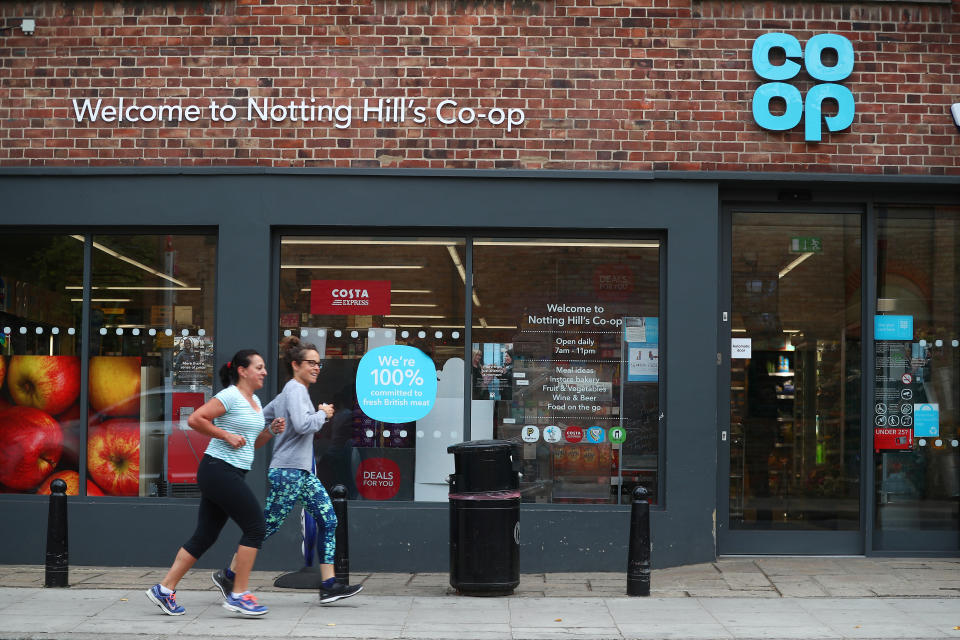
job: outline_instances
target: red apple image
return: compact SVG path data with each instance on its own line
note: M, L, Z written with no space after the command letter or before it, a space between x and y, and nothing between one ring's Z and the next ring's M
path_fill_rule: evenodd
M87 496L104 496L103 492L98 486L88 479L86 485L86 492Z
M89 361L89 402L93 410L111 417L132 416L138 415L140 403L140 385L141 377L139 357L121 356L94 356Z
M140 445L140 432L139 421L126 419L111 419L90 428L88 434L88 454L87 467L89 476L107 495L124 496L137 496L139 491Z
M74 356L13 356L10 360L7 383L10 395L14 403L21 406L37 408L51 415L59 414L77 400L80 388L80 360Z
M61 466L68 468L77 469L79 457L81 427L79 403L74 403L72 406L62 413L55 416L55 419L60 423L63 433L63 449L61 459Z
M14 489L24 490L36 488L55 469L61 457L63 435L59 423L46 412L30 407L13 407L0 413L0 483Z
M50 495L52 492L51 486L53 481L57 479L63 479L67 486L66 495L75 496L79 495L79 476L78 471L66 470L57 472L51 475L41 484L36 493L42 495Z

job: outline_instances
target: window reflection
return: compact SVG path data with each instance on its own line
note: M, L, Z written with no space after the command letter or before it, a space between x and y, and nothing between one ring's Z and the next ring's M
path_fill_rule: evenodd
M90 326L89 395L89 417L87 448L87 485L89 494L123 496L197 496L195 469L209 439L186 426L186 417L212 395L216 241L213 235L173 235L97 236L93 240ZM70 284L69 290L81 291L79 284Z
M80 388L80 306L64 288L65 282L80 282L83 272L83 243L66 235L5 233L0 236L0 391L0 493L50 493L50 485L55 478L66 481L68 495L79 494L80 409L78 403Z
M851 530L859 528L861 307L860 274L861 270L860 215L850 214L782 214L737 212L733 214L732 255L732 337L747 347L730 361L730 522L733 529Z
M474 243L473 342L471 351L472 437L491 437L518 442L523 456L521 491L525 502L613 503L626 500L635 485L644 484L653 499L657 497L659 441L659 241L525 240L478 239Z
M453 472L453 460L445 448L463 440L465 242L461 239L431 238L341 238L286 236L281 239L279 338L294 334L315 345L322 358L320 374L309 390L313 402L334 403L335 415L316 440L317 474L329 491L336 483L346 486L350 499L443 501L447 499L446 475ZM400 379L386 378L388 385L410 390L418 378L433 377L438 381L436 398L428 413L417 420L398 422L369 415L362 410L356 394L357 373L361 358L375 349L400 345L414 348L426 356L430 368L400 369ZM287 380L278 379L278 391Z
M876 517L877 547L886 549L957 548L958 504L960 493L960 435L958 412L960 401L960 209L953 207L890 207L881 209L878 242L877 326L875 333L876 385L874 403L877 502Z

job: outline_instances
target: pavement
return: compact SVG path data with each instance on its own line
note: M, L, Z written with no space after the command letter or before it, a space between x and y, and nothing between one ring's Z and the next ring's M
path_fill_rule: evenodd
M365 586L356 597L321 606L314 591L279 589L272 585L279 572L254 571L250 587L271 610L261 618L246 618L222 609L208 570L193 570L178 586L178 601L188 610L184 616L166 617L142 592L162 578L165 568L119 567L70 567L69 589L45 588L43 565L0 565L0 639L157 640L212 638L339 638L437 640L547 640L573 638L579 640L664 639L688 640L960 638L960 558L766 557L735 557L708 563L652 571L650 597L627 597L624 573L557 573L521 574L520 585L511 596L477 597L459 595L450 587L447 573L352 573L349 582Z

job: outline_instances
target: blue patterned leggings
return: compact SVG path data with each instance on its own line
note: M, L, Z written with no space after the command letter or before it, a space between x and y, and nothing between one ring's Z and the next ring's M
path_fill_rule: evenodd
M264 539L268 538L280 528L297 501L301 503L303 507L317 521L318 533L323 542L323 564L334 564L335 534L337 523L337 518L330 499L320 480L312 473L300 469L284 468L270 468L267 475L271 485L266 501L264 512L266 523L266 535Z

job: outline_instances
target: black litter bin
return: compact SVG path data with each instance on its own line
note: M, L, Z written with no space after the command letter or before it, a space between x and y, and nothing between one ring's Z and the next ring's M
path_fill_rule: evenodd
M454 455L455 472L449 479L450 531L450 585L461 593L471 595L508 595L519 585L519 511L520 507L519 472L520 457L515 445L511 442L499 440L477 440L452 445L446 450Z

